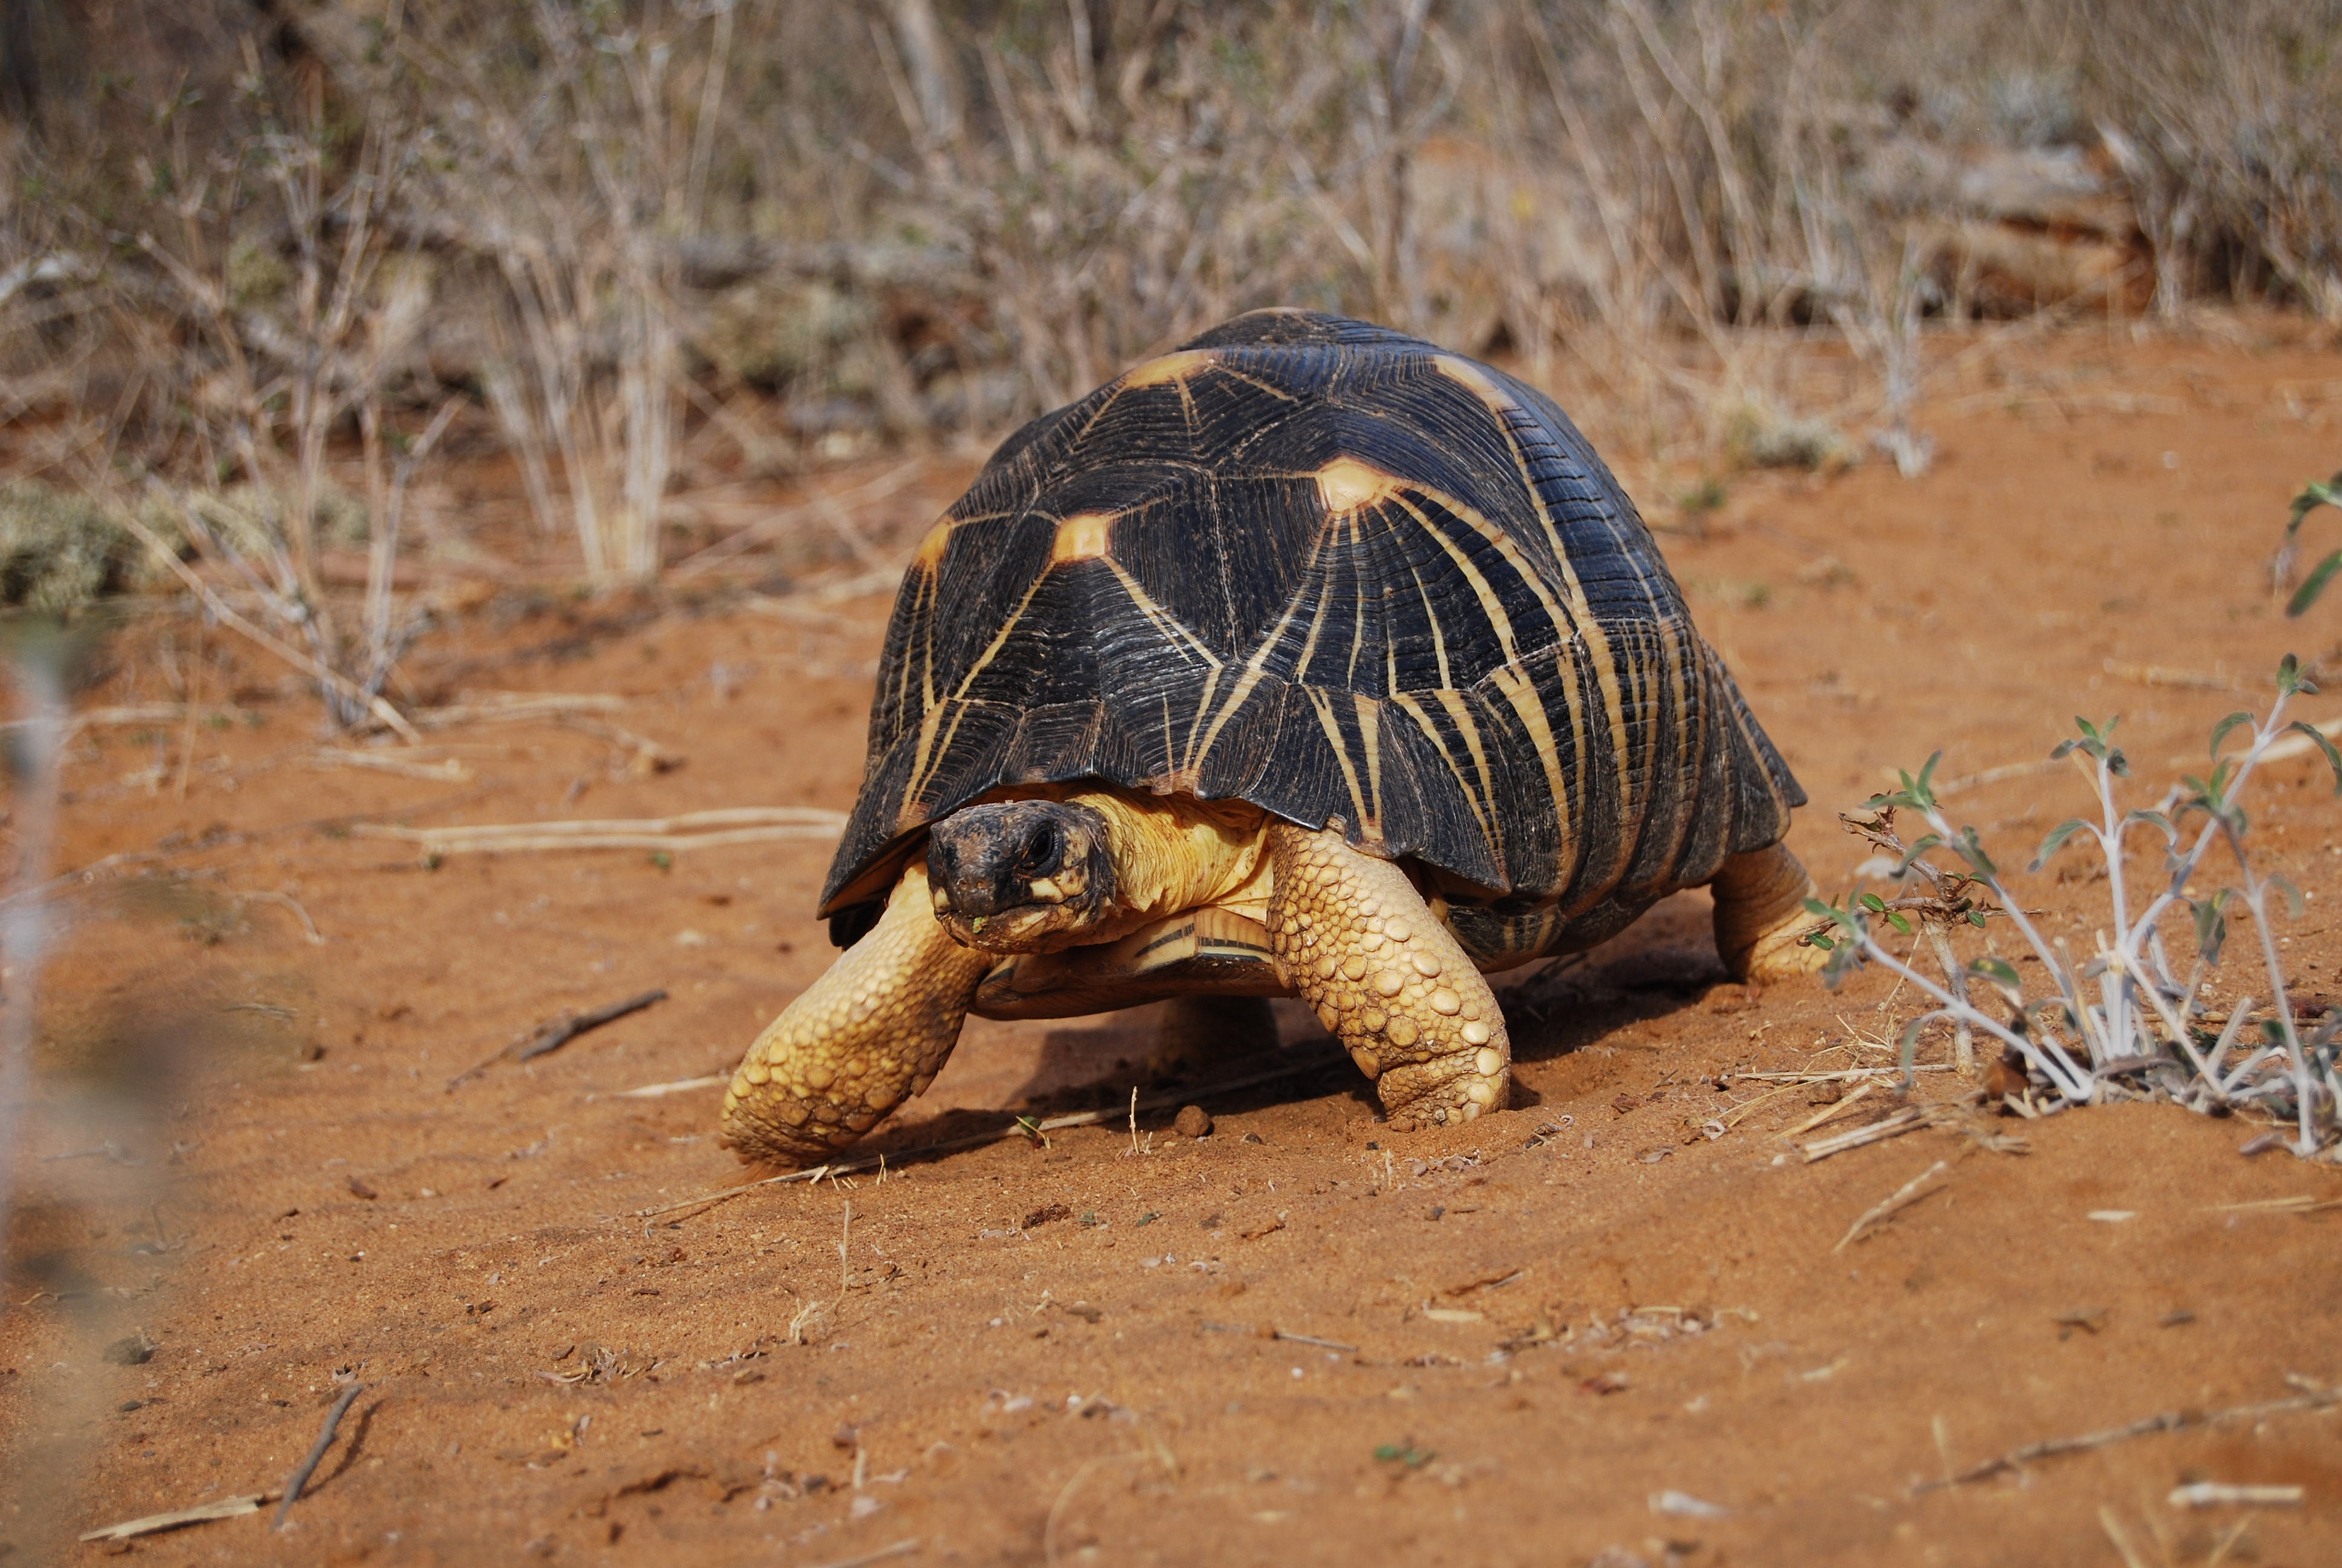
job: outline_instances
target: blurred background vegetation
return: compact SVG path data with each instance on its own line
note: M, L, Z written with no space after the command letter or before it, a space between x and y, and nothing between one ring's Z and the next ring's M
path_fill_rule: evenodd
M1933 334L1973 323L2181 319L2207 302L2266 304L2342 324L2342 0L0 0L0 586L10 600L50 602L165 579L156 545L195 563L367 692L405 634L391 589L409 484L442 462L494 460L539 531L605 585L655 575L673 494L712 477L780 477L899 451L968 450L1235 311L1285 303L1365 315L1503 363L1555 391L1614 454L1830 467L1877 455L1919 473L1930 444L1912 421ZM332 563L358 551L365 593L333 616Z

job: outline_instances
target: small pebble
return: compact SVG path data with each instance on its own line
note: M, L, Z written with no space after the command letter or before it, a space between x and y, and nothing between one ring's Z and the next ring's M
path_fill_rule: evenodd
M1213 1128L1213 1119L1201 1106L1190 1104L1181 1108L1175 1120L1175 1130L1182 1136L1196 1139L1209 1135Z

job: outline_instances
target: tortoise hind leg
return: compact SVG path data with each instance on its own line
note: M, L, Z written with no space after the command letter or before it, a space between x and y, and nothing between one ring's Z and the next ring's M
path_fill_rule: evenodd
M1802 944L1798 938L1814 922L1803 905L1817 894L1810 876L1784 844L1728 857L1710 884L1715 901L1714 925L1718 950L1733 977L1766 984L1817 972L1827 960L1824 950Z
M911 1094L924 1090L952 1050L979 980L995 961L994 955L960 947L935 917L923 862L915 858L896 887L879 921L777 1017L747 1052L725 1098L723 1140L746 1158L783 1164L812 1164L853 1143Z
M1397 866L1355 850L1339 832L1317 832L1279 822L1267 830L1275 879L1267 919L1280 968L1376 1085L1394 1129L1457 1123L1505 1104L1509 1085L1509 1041L1501 1012L1478 970Z

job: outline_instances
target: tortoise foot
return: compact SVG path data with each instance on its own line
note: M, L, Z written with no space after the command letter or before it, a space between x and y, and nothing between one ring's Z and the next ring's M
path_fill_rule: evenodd
M1350 847L1342 834L1279 824L1268 830L1276 878L1269 924L1280 968L1376 1085L1394 1129L1458 1124L1505 1104L1509 1091L1509 1040L1502 1014L1486 981L1398 867Z
M1827 961L1827 954L1799 940L1814 922L1804 907L1806 899L1818 895L1812 880L1784 843L1727 858L1710 885L1715 901L1714 926L1719 952L1732 977L1762 984L1794 979L1819 971Z
M748 1051L725 1096L723 1140L745 1159L792 1165L818 1164L857 1140L911 1094L924 1089L948 1056L976 985L993 958L957 945L935 918L923 866L915 862L905 873L878 923L778 1016Z

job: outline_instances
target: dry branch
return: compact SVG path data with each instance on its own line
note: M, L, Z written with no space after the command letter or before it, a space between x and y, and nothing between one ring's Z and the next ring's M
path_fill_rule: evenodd
M353 835L400 840L421 845L428 855L602 849L646 849L667 852L799 839L835 837L845 827L845 814L816 808L724 808L663 818L587 820L426 828L362 823L352 826Z
M192 591L215 618L351 703L372 713L375 718L412 744L420 740L419 733L378 694L370 693L326 665L242 616L224 601L178 554L131 512L124 510L118 520Z
M2187 1410L2160 1413L2120 1426L2070 1437L2047 1439L2018 1447L1943 1480L1922 1482L1911 1489L1914 1495L1987 1479L2035 1461L2097 1449L2145 1435L2209 1426L2233 1421L2256 1420L2273 1414L2328 1409L2342 1404L2342 1387L2310 1387L2295 1397L2207 1412ZM2290 1379L2299 1386L2307 1380Z
M524 1063L559 1048L574 1038L664 1001L668 993L660 987L583 1013L566 1011L513 1041L498 1052L448 1081L446 1088L450 1092L500 1061Z
M345 1388L328 1412L316 1439L304 1459L287 1476L279 1505L272 1522L272 1529L282 1530L290 1510L333 1442L341 1421L355 1400L365 1392L365 1385L354 1382Z
M256 1513L269 1494L265 1493L234 1496L183 1509L133 1519L84 1533L78 1538L84 1543L123 1540L175 1529L185 1525Z
M1918 1106L1907 1106L1880 1121L1837 1134L1804 1144L1802 1150L1806 1161L1809 1164L1857 1148L1900 1135L1927 1124L1927 1112Z
M1880 1223L1937 1189L1927 1188L1927 1183L1948 1170L1948 1162L1938 1160L1928 1168L1889 1196L1859 1216L1832 1249L1833 1253L1842 1251L1873 1225Z

